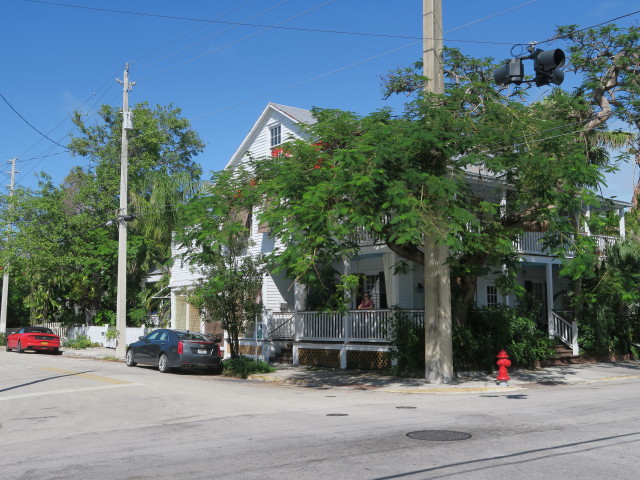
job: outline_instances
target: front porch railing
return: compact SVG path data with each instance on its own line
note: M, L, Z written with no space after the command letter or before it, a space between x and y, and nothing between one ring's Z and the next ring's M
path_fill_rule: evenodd
M556 311L551 311L549 326L549 335L559 339L561 341L571 349L574 356L579 356L578 333L577 323L574 321L570 322L565 319Z
M299 312L277 312L268 314L266 339L295 339L299 341L354 342L368 342L385 343L389 341L389 333L393 311L388 309L380 309L376 310L350 310L344 313L311 311ZM415 325L424 325L424 310L401 310Z
M294 312L272 312L267 315L266 333L265 337L269 339L292 339L295 333Z

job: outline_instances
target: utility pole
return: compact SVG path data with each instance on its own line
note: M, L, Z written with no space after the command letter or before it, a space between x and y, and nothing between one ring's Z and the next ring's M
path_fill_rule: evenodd
M2 304L0 308L0 333L5 333L7 325L8 292L9 284L9 263L3 265L3 272L2 299ZM15 177L16 173L20 173L16 169L16 158L7 161L12 164L10 175L11 175L9 188L11 197L13 194L15 183ZM9 223L7 235L9 235L13 227Z
M432 383L451 383L453 376L452 320L451 311L450 272L446 263L449 253L447 245L437 245L437 232L425 232L424 248L425 298L425 378ZM444 75L442 61L443 33L442 24L442 0L423 0L423 75L429 79L425 87L425 91L437 94L444 94ZM442 227L440 219L436 219L436 227ZM437 212L443 209L434 208Z
M135 82L129 82L129 64L126 63L122 81L116 80L123 85L123 107L122 111L123 117L122 129L121 154L120 194L118 216L118 231L119 235L118 254L117 291L116 320L116 328L118 333L115 357L124 358L126 351L126 305L127 297L126 293L127 279L127 246L128 194L128 145L127 130L132 129L132 118L129 108L128 95Z

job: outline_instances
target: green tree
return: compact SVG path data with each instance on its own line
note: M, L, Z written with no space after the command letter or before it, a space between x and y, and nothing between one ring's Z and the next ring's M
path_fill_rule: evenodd
M352 256L358 249L355 233L361 230L380 240L407 262L423 265L422 236L427 231L449 245L455 321L464 323L475 293L477 278L491 271L502 271L503 266L514 267L518 257L513 243L523 231L552 223L562 239L575 234L575 223L566 222L566 212L576 212L585 205L597 205L599 201L594 191L610 167L607 163L585 161L585 145L568 135L542 136L546 132L566 133L571 119L589 109L588 101L557 91L544 102L525 105L517 98L504 96L487 82L493 67L492 62L467 58L455 50L447 50L445 60L449 74L444 96L418 92L416 100L408 104L403 116L384 110L362 117L346 111L315 109L316 123L307 127L308 141L291 142L284 146L282 155L253 161L262 206L261 221L266 221L283 246L269 259L298 280L328 288L328 283L317 274L328 269L335 278L339 273L329 270L333 261ZM468 180L468 172L476 172L486 178L479 191ZM506 210L499 202L501 187L510 190ZM515 269L509 268L510 277L501 277L506 286L512 281ZM444 220L445 230L436 228Z
M9 201L12 208L3 210L3 224L15 223L12 240L3 252L15 273L11 286L26 290L25 301L31 310L32 319L61 320L71 322L90 322L96 315L107 318L115 308L117 252L117 230L107 225L108 221L115 220L119 203L121 116L118 110L106 105L100 111L101 122L87 126L79 114L74 118L80 134L71 140L69 148L76 155L86 157L89 162L87 166L73 168L60 186L54 185L50 178L43 176L36 189L18 189ZM129 225L127 269L128 312L133 312L137 304L144 277L152 269L169 264L170 258L170 234L175 224L175 205L191 196L197 188L201 170L193 158L204 146L179 109L170 106L151 108L144 102L134 107L134 128L130 133L129 182L131 210L137 219ZM144 316L137 312L134 316L137 324Z
M175 242L184 249L183 260L193 266L193 270L200 278L188 292L188 300L203 313L207 321L219 321L229 336L231 358L239 357L239 335L245 331L247 324L259 318L263 310L261 296L264 271L262 255L250 255L251 243L250 239L252 208L255 201L255 193L249 189L240 194L242 187L251 182L249 173L241 169L234 172L224 170L215 175L205 193L198 196L180 209L180 225L175 234Z

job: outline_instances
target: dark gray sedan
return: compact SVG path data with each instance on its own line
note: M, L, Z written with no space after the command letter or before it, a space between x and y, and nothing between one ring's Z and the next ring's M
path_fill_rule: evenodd
M187 367L209 369L219 371L221 362L220 346L201 333L184 330L156 329L129 346L126 353L126 364L131 367L141 364L157 366L160 372L169 372L172 368Z

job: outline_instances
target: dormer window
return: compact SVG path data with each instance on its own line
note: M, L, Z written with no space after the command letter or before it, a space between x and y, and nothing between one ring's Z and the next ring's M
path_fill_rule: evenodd
M274 147L281 144L282 143L281 136L281 125L277 125L270 128L270 147Z

